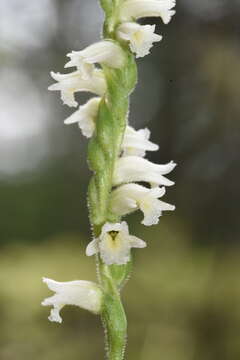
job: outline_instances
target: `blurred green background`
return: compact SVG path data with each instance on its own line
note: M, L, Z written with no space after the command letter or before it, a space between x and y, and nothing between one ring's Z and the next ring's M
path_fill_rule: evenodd
M134 252L134 273L123 294L129 321L129 337L126 357L130 360L236 360L240 358L240 311L239 184L240 106L239 95L240 73L240 0L181 0L177 6L177 15L168 26L163 26L160 20L152 19L152 23L157 22L157 32L164 35L163 41L152 49L152 55L139 60L139 83L131 101L131 123L137 128L149 126L153 141L160 143L160 152L148 155L153 162L177 161L178 166L171 176L176 182L176 186L168 190L166 200L176 205L176 211L161 218L159 225L149 228L140 225L141 214L131 215L128 219L131 231L148 242L148 248ZM42 299L51 294L41 282L42 275L61 281L79 279L96 280L94 260L85 256L84 252L90 236L86 203L86 192L90 174L86 164L86 141L75 126L65 127L62 120L73 111L61 105L58 94L48 93L46 89L52 82L49 75L50 70L63 71L66 52L80 49L99 39L103 15L96 0L0 0L0 193L1 205L0 230L0 360L27 360L104 359L102 330L99 318L74 307L63 308L63 325L51 323L47 320L49 309L39 306ZM81 93L78 98L82 104L88 97Z

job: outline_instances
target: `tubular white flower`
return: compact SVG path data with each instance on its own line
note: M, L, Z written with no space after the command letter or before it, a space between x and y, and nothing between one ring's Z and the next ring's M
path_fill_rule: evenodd
M62 323L62 319L59 313L62 308L66 305L75 305L87 310L95 314L99 314L101 310L102 304L102 292L98 285L92 282L88 281L79 280L67 282L58 282L47 278L43 278L43 282L46 283L49 289L55 292L55 295L45 299L42 303L43 306L54 306L48 318L50 321Z
M123 156L134 155L142 157L146 156L145 155L146 151L157 151L159 148L159 146L149 141L150 136L150 132L149 129L145 128L146 129L135 130L133 127L127 126L126 129L122 145L123 155Z
M95 239L88 244L86 251L86 256L91 256L99 252L102 260L105 264L110 265L115 264L119 265L126 264L130 259L130 252L131 248L142 248L146 247L146 243L142 240L136 237L129 234L128 226L126 222L122 222L120 223L105 223L100 234L99 238Z
M151 162L143 158L135 156L125 156L127 157L122 157L117 160L113 176L113 186L119 185L123 183L138 182L149 182L153 186L157 186L161 185L168 186L174 185L174 183L163 176L171 172L175 168L176 164L172 161L167 164L163 165L159 165Z
M127 0L122 4L120 16L123 21L127 21L144 17L161 17L165 24L169 23L172 17L175 13L175 10L172 10L176 3L176 0Z
M67 74L63 74L51 72L51 76L58 82L47 88L52 91L61 91L61 96L63 103L71 107L77 107L78 104L74 97L74 92L85 91L90 92L101 96L105 93L106 89L106 83L104 75L102 70L95 69L92 74L92 76L87 79L84 79L79 71L77 71Z
M90 138L93 134L95 130L96 124L96 120L98 112L99 104L101 100L101 98L97 97L90 99L87 103L79 107L80 108L64 121L66 125L70 124L77 123L82 132L82 134L88 138Z
M122 66L124 62L124 54L120 46L112 41L106 40L101 41L89 46L85 49L80 51L74 51L66 55L71 59L64 67L71 67L76 66L82 73L85 78L89 77L93 71L94 67L92 64L98 63L107 65L114 68L118 68Z
M162 40L162 36L154 33L155 29L155 25L141 25L137 23L133 22L128 22L120 25L117 30L117 34L119 38L130 42L130 48L133 53L136 53L136 58L143 57L150 53L150 49L153 45L154 42L158 42Z
M144 216L142 223L147 226L150 226L158 223L160 217L163 211L171 211L175 210L175 206L169 204L158 199L163 196L166 192L164 187L160 188L156 187L151 189L145 187L138 184L126 184L119 187L113 191L111 195L110 208L113 213L120 216L123 216L136 210L139 209L143 212Z

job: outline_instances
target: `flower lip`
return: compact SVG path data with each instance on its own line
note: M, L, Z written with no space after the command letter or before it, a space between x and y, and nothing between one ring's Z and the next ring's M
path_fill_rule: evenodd
M58 82L48 87L50 91L61 91L61 96L63 103L71 107L77 107L78 104L74 97L75 92L83 91L90 92L102 96L105 92L107 87L106 82L103 71L98 69L95 69L91 77L87 78L83 78L80 71L76 71L67 74L63 74L51 72L51 76Z

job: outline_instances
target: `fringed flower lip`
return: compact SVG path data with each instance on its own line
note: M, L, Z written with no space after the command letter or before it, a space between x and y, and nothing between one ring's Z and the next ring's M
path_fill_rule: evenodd
M68 74L63 74L51 72L51 76L58 82L47 88L51 91L61 91L61 98L64 104L68 105L70 107L77 107L78 105L77 101L75 100L74 95L77 92L81 92L83 91L92 93L101 96L105 93L106 89L106 81L102 70L95 69L92 74L90 78L83 78L81 72L78 70Z
M129 232L128 226L126 222L122 222L120 223L105 223L102 229L100 236L88 244L86 251L86 255L89 256L99 253L102 260L105 264L110 265L114 264L119 265L126 264L130 259L130 252L131 248L141 248L146 247L146 243L142 240L135 236L130 235Z
M66 282L58 282L54 280L47 278L43 277L43 282L47 284L48 288L56 293L53 296L46 298L42 303L43 306L53 306L50 315L48 319L53 322L57 322L61 323L62 321L60 314L61 309L66 305L75 305L79 307L87 310L95 314L100 313L102 307L102 303L103 297L102 291L98 285L90 281L78 280Z

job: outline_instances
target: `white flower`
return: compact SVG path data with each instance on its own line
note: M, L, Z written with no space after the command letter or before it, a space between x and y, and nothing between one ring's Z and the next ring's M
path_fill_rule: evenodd
M92 282L88 281L79 280L67 282L58 282L47 278L43 278L43 282L46 283L50 290L54 291L56 293L50 297L45 299L42 303L43 306L54 306L48 318L51 321L62 323L62 319L59 313L62 308L66 305L75 305L92 312L96 314L100 313L102 304L102 292L98 285Z
M50 86L48 89L52 91L61 91L61 96L63 103L71 107L76 107L78 104L74 97L74 92L85 91L90 92L101 96L105 93L106 89L106 83L104 75L102 71L95 69L90 78L84 79L79 71L77 71L67 74L63 74L51 72L51 76L58 82Z
M139 18L146 17L161 17L164 23L166 24L170 22L171 18L175 13L175 10L170 10L176 5L176 0L126 0L121 7L121 12L120 14L122 21L126 21Z
M147 244L142 240L129 234L128 226L126 222L119 223L105 223L100 234L99 238L95 239L88 244L86 251L87 256L90 256L100 252L101 259L108 265L117 264L117 265L126 264L130 259L130 252L131 248L144 248Z
M81 130L83 135L89 138L92 136L95 130L96 124L95 124L98 112L99 104L101 100L101 98L97 97L90 99L87 103L79 107L80 108L64 121L64 123L68 125L69 124L78 123L79 127Z
M67 55L71 60L64 67L71 67L76 66L82 73L85 78L89 77L93 71L94 67L93 64L98 63L107 65L114 68L118 68L122 66L124 62L124 55L123 51L120 46L112 41L106 40L101 41L89 46L83 50L79 51L74 51Z
M117 33L118 37L122 39L130 42L130 48L132 52L136 53L136 58L143 57L149 54L149 49L153 46L153 42L157 42L162 40L162 36L158 35L154 33L155 29L155 25L141 25L137 23L133 22L122 23L118 28Z
M123 183L138 182L149 182L152 186L156 186L160 185L169 186L174 185L174 183L163 176L171 172L175 168L176 164L172 161L167 164L163 165L159 165L151 162L143 158L135 156L125 156L127 157L122 157L117 160L113 176L113 186L119 185Z
M122 145L123 155L123 156L132 155L143 157L145 156L146 151L157 151L159 148L159 146L149 141L150 136L150 132L147 128L138 130L135 130L133 127L127 126L126 129Z
M87 79L91 77L93 73L96 68L95 68L94 64L90 63L88 63L78 56L77 55L78 52L74 51L72 51L72 53L66 55L71 58L71 60L65 64L64 68L77 67L77 69L80 73L82 78L85 79Z
M147 226L150 226L158 223L159 218L162 214L162 211L173 211L176 207L157 199L164 195L166 191L164 187L160 188L156 187L151 189L145 187L138 184L126 184L119 187L111 193L111 197L110 208L113 213L120 216L123 216L136 210L139 209L143 212L144 216L142 223Z

